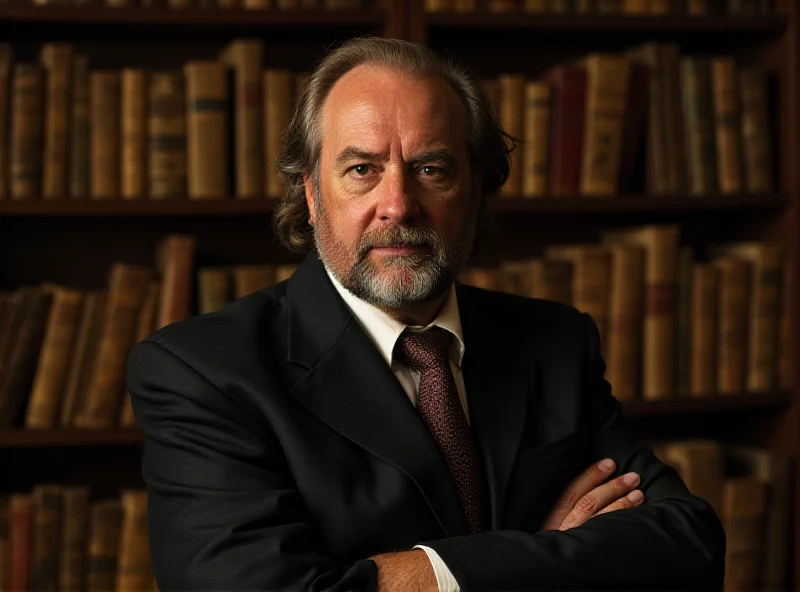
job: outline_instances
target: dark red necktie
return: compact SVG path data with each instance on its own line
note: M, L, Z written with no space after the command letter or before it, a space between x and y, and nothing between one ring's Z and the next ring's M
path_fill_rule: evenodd
M484 518L481 474L477 451L470 428L461 405L455 380L449 364L449 355L453 334L443 329L434 327L424 332L418 333L405 331L397 341L397 354L410 367L420 373L419 385L418 412L435 440L444 457L459 496L468 526L471 533L481 532L484 528Z

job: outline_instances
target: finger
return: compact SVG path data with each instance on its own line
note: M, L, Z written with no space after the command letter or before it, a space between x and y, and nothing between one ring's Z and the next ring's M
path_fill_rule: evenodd
M607 458L593 464L570 482L556 501L548 516L545 520L542 527L543 530L553 530L558 529L568 514L572 511L579 500L609 478L616 466L613 460Z
M644 496L641 490L636 489L624 497L607 506L595 514L598 515L619 510L632 508L641 505L644 500Z
M572 528L584 523L604 508L625 496L639 485L639 476L635 473L627 473L595 488L578 500L574 507L562 521L561 528Z

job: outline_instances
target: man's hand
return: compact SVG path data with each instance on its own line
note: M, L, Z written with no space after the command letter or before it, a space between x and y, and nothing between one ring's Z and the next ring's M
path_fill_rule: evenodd
M639 477L635 472L624 475L604 484L616 466L612 459L605 459L592 465L572 481L559 498L543 524L541 530L565 530L579 526L596 515L637 506L644 501L643 493L636 488L639 484Z
M373 556L369 558L375 562L377 567L377 585L378 592L391 592L395 590L413 590L417 592L438 592L438 586L435 574L426 553L421 548L409 551L386 553Z

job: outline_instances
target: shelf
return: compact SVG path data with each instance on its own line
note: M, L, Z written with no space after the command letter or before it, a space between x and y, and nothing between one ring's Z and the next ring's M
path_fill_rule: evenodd
M478 12L474 13L435 13L425 14L428 27L451 28L506 29L510 28L554 32L579 32L592 31L613 33L650 31L655 32L680 32L779 33L787 29L788 21L785 15L778 15L738 17L721 15L696 17L679 15L654 16L644 15L627 16L623 15L564 15L513 13L499 13Z
M733 395L718 395L703 397L653 401L641 401L623 402L623 409L626 417L635 418L654 417L658 416L669 417L704 414L714 414L724 412L734 412L745 413L757 410L786 408L791 402L792 394L789 390L769 393Z
M143 438L141 430L136 428L87 429L71 428L60 428L48 430L38 430L15 428L2 428L0 432L0 448L27 447L93 446L100 445L123 445L138 444L142 442Z
M753 195L736 195L717 197L644 196L545 198L516 198L500 196L491 199L489 210L495 213L546 213L553 214L675 212L715 212L744 210L749 211L768 210L786 206L790 200L785 193ZM118 199L96 200L87 199L75 200L0 200L0 217L166 217L242 216L272 214L276 199L238 200L234 199L206 200L175 199L171 200L126 200Z

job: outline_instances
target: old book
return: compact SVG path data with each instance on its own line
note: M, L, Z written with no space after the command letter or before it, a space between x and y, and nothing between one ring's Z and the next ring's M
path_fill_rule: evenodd
M149 83L149 102L148 106L147 141L147 188L150 199L159 199L185 197L187 190L187 159L185 90L184 79L180 72L166 71L151 72Z
M573 267L570 262L559 260L552 260L540 257L535 259L531 262L532 270L532 297L541 299L570 304L572 300L572 281Z
M262 96L262 78L264 43L261 39L235 39L224 48L219 59L233 70L235 83L235 146L235 198L248 199L262 196L264 192L262 114L263 103Z
M623 122L622 141L619 170L618 190L620 194L630 193L635 173L643 152L642 148L644 140L643 136L647 117L648 96L650 83L648 70L645 65L637 62L630 62L630 79Z
M82 592L85 588L85 582L89 520L89 488L84 485L74 487L64 487L62 493L62 517L59 544L59 566L58 589L62 592Z
M41 190L41 173L43 142L44 69L37 63L16 62L13 66L13 72L11 94L11 119L9 156L10 160L10 198L17 200L27 200L37 198Z
M116 592L141 592L150 588L153 576L148 536L147 495L147 490L123 490L121 494L122 516L118 563L116 578Z
M510 73L503 73L498 76L498 80L500 95L500 102L499 106L500 122L505 131L518 140L523 138L524 130L523 126L525 87L526 79L522 74ZM520 196L522 187L522 148L519 144L510 156L510 169L508 178L501 190L502 194L510 196Z
M85 592L107 592L116 588L116 581L123 513L121 499L105 499L90 502L90 519L86 582Z
M194 265L196 242L194 237L186 235L171 235L160 241L156 248L156 266L160 279L161 286L156 323L156 329L162 328L172 323L186 319L192 314L192 305L194 298Z
M544 77L553 87L551 147L550 195L554 197L567 196L575 196L579 194L584 132L587 78L585 69L572 66L559 66L549 70Z
M717 192L717 166L711 72L711 61L707 57L681 57L681 86L685 127L685 136L689 194L696 196L710 195Z
M62 486L53 484L36 485L32 491L33 506L32 511L33 515L31 585L31 591L46 592L57 589L59 572L59 545L62 515Z
M228 192L229 159L228 104L228 86L226 70L220 61L190 61L184 67L186 82L187 108L187 141L188 195L190 199L224 199Z
M59 285L47 285L52 294L52 300L38 361L25 418L25 427L31 429L50 429L56 425L70 359L70 354L73 348L83 301L83 293L79 290Z
M145 153L147 91L147 72L142 68L124 68L121 73L121 197L126 200L143 198L146 194Z
M716 392L718 337L717 318L718 312L720 274L719 269L712 264L697 262L692 265L691 314L690 324L691 330L691 343L689 361L690 386L689 391L690 396L698 397L709 396Z
M111 199L118 198L120 194L120 120L121 72L117 70L94 70L89 73L90 131L90 194L93 199Z
M0 383L4 374L8 374L13 351L16 344L22 323L27 303L27 289L23 287L12 291L6 295L5 300L6 301L2 331L0 331Z
M766 74L760 70L748 68L739 71L738 89L740 94L741 120L741 136L743 151L744 185L747 191L753 193L772 191L774 185L773 176L774 162L768 103Z
M541 197L547 195L549 187L551 110L552 88L547 82L539 81L527 81L525 86L523 130L522 139L524 143L519 147L522 151L522 189L521 193L523 197Z
M548 8L548 0L524 0L523 9L525 12L534 13L538 13L542 14L547 12Z
M744 590L761 590L762 561L764 544L763 534L765 523L766 486L755 476L726 478L723 485L723 503L721 517L726 536L726 546L724 588L725 592L738 592Z
M691 318L692 270L694 255L692 247L683 244L678 250L678 258L676 266L677 296L677 321L675 347L676 347L675 356L676 370L675 391L678 396L687 396L690 392L690 363L691 341Z
M718 514L723 510L723 486L725 478L725 452L721 442L709 439L687 439L667 443L662 450L664 461L675 469L692 494L708 502Z
M780 315L780 343L777 364L778 383L781 389L789 390L793 388L795 367L794 360L795 345L794 336L795 335L793 322L796 314L795 299L795 270L793 258L787 257L784 266L783 274L784 278Z
M14 51L10 42L0 42L0 138L4 139L0 144L0 201L8 197L10 179L9 174L10 158L9 153L10 111L12 88L12 67L14 59Z
M274 282L274 275L272 266L268 265L237 265L232 268L233 286L234 290L233 297L234 300L241 298L273 284Z
M45 71L44 139L42 176L42 198L47 199L63 199L67 193L67 166L68 131L72 69L74 49L72 43L44 43L40 49L39 59Z
M499 270L502 286L502 291L520 296L529 297L532 292L532 275L530 261L524 260L505 260L500 265Z
M487 7L490 12L497 13L501 13L514 12L517 8L516 4L517 4L516 0L488 0Z
M712 81L714 112L715 137L717 156L717 170L719 190L722 194L738 193L744 190L742 159L741 129L737 67L733 57L714 57L712 61Z
M293 107L295 103L293 74L290 70L270 68L263 71L264 115L264 163L266 194L268 198L280 197L284 190L284 185L276 167L275 162L280 150L282 136L290 120Z
M219 310L225 306L231 301L232 285L231 269L226 266L205 266L198 269L197 275L198 297L198 305L197 303L198 314L205 314Z
M733 256L721 256L712 260L720 272L717 326L718 331L717 348L717 386L716 391L720 394L740 394L745 391L747 376L747 336L750 300L750 264L742 258Z
M9 559L10 564L8 586L8 591L24 591L31 590L31 578L33 543L34 515L33 495L16 493L10 495L9 506L9 546L10 550Z
M125 369L127 357L134 334L139 311L151 280L151 270L145 267L117 262L113 264L109 275L107 301L97 349L102 355L96 355L88 381L85 398L74 422L75 427L90 428L107 428L116 424L119 418L122 397L125 390Z
M89 155L90 151L89 112L89 60L87 55L78 53L73 55L71 99L70 108L70 125L68 159L68 172L69 196L74 199L85 198L89 195Z
M622 0L621 7L621 13L629 15L638 15L649 14L650 10L650 0Z
M626 54L592 53L584 60L587 74L586 109L583 146L580 193L585 196L611 196L618 194L618 186L624 116L626 108L630 77L630 60Z

